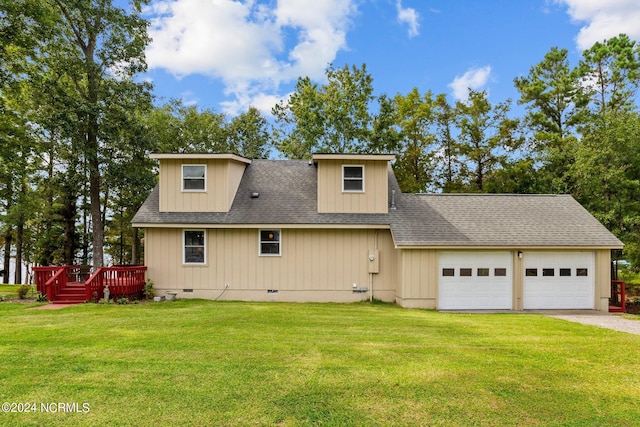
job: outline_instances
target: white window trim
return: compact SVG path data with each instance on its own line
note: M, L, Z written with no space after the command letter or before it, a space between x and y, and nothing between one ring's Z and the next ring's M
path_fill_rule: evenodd
M262 257L278 257L282 255L282 233L281 229L259 229L258 234L258 255ZM267 253L263 254L261 250L262 246L261 233L264 231L277 231L279 235L278 246L279 250L277 254L273 254ZM268 243L275 243L273 242L265 242Z
M181 192L207 192L207 169L208 169L206 164L181 164ZM204 167L204 189L185 189L184 186L185 178L184 171L185 167L192 167L195 166Z
M342 178L341 182L342 188L342 192L351 193L364 193L365 191L365 165L359 164L343 164L342 167ZM362 190L347 190L344 188L345 176L345 168L347 167L360 167L362 170Z
M207 231L204 229L183 229L182 234L182 264L188 266L207 266ZM186 262L186 232L190 232L188 231L202 232L204 233L203 256L203 262Z

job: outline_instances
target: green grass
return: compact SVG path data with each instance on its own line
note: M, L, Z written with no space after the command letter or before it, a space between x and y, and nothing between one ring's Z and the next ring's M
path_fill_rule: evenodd
M4 296L8 298L17 298L19 285L9 285L4 284L0 285L0 296Z
M23 285L8 284L0 284L0 302L5 300L18 298L18 290ZM37 291L35 285L29 285L30 289L27 293L26 298L23 302L32 302L33 298L37 297Z
M405 309L385 304L306 304L179 301L171 303L120 306L87 304L56 310L37 310L21 304L0 303L0 402L36 402L38 413L0 413L1 425L108 425L112 426L283 425L549 426L636 425L640 419L640 336L622 333L531 314L457 314ZM89 413L40 413L41 402L89 403Z

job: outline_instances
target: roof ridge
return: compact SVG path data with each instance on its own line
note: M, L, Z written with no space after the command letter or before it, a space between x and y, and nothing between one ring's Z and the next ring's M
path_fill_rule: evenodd
M425 196L452 197L450 196L464 197L473 196L488 197L486 196L502 197L506 196L511 197L573 197L569 194L538 193L529 193L525 194L521 193L402 193L406 195Z

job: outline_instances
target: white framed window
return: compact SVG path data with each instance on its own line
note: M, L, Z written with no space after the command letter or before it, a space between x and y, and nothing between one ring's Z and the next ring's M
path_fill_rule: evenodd
M342 165L342 192L364 192L364 165Z
M206 191L206 171L207 173L206 165L200 164L193 165L183 164L182 167L182 191L195 191L193 192L202 191Z
M206 264L206 230L183 230L183 264Z
M268 230L259 230L259 256L281 256L281 230Z

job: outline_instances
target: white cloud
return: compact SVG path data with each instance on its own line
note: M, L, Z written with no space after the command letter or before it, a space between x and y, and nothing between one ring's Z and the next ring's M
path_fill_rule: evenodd
M398 22L402 24L406 24L408 27L408 34L410 38L412 38L419 35L419 14L415 9L411 8L403 8L401 0L396 0L397 18Z
M488 65L481 68L472 68L467 71L461 76L456 76L453 81L453 82L448 85L452 90L454 98L458 100L466 100L468 96L468 90L470 89L479 90L484 87L489 80L492 70L492 66Z
M640 4L639 0L554 0L558 3L566 5L570 16L575 22L587 24L580 29L576 39L577 47L582 50L590 48L596 42L617 36L621 33L626 33L632 40L640 40Z
M198 97L196 97L192 91L188 90L189 91L185 91L180 94L180 99L185 106L193 106L198 104Z
M147 50L147 62L150 69L159 68L164 69L179 78L191 74L201 74L221 79L225 86L225 93L236 99L225 104L230 110L243 109L253 104L253 99L261 103L275 95L281 83L294 81L298 76L308 76L315 79L323 78L325 69L335 58L338 51L346 48L346 36L353 14L357 12L354 0L278 0L276 4L272 1L248 0L157 0L145 11L151 22L150 35L153 40Z

